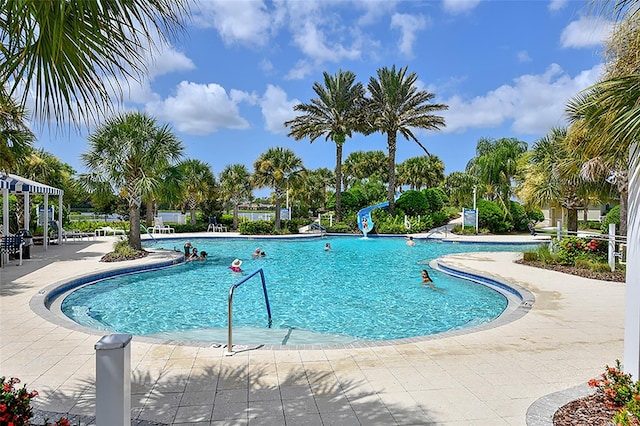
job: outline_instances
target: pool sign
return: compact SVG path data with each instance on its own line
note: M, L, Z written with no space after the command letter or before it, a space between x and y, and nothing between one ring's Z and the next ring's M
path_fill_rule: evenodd
M467 226L471 226L475 227L477 234L478 228L478 218L477 209L467 209L463 208L463 212L462 216L463 218L463 222L462 224L464 229Z

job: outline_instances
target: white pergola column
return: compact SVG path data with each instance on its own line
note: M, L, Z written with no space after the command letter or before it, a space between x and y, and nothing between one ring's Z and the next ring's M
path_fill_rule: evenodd
M25 229L29 230L30 224L30 194L27 190L23 192L24 200L24 211L23 215L24 227L23 229Z
M634 381L640 379L640 146L636 143L631 146L629 154L630 159L627 222L627 244L626 284L625 307L624 354L624 370L632 375Z
M44 230L43 247L45 251L47 250L48 246L49 219L48 214L48 194L44 194L44 221L43 219Z

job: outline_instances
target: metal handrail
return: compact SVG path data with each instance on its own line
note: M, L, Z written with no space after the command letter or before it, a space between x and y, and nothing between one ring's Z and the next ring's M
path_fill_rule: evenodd
M446 231L448 231L448 225L443 225L431 231L425 238L425 239L429 239L430 236L435 233L438 232L443 229ZM447 235L447 234L445 231L445 239Z
M227 350L224 354L228 356L234 354L232 347L232 310L233 294L235 289L257 274L260 274L266 306L268 317L268 328L271 328L272 323L272 319L269 301L267 291L265 278L263 269L261 268L244 277L244 278L232 286L229 291L228 302L228 337Z
M157 243L157 241L153 235L153 233L150 233L148 229L145 225L140 224L140 226L151 238L154 243Z

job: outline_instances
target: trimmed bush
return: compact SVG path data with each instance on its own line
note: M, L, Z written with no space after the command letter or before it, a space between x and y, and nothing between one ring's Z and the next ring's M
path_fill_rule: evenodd
M620 218L620 206L618 205L611 209L606 215L603 221L600 229L602 233L609 233L609 224L613 223L616 224L616 233L619 232Z
M424 215L429 211L429 203L425 194L421 191L410 190L404 192L395 204L397 209L402 209L407 215L411 216Z
M505 215L503 211L496 203L485 200L478 200L477 203L479 228L487 228L492 233L506 233L512 231L512 226L511 222L505 220Z
M275 233L274 222L272 221L259 220L257 221L251 221L240 223L238 227L238 231L244 235L266 235Z
M524 231L528 230L529 219L525 210L523 206L515 201L510 201L510 208L511 220L513 225L513 229L517 231Z

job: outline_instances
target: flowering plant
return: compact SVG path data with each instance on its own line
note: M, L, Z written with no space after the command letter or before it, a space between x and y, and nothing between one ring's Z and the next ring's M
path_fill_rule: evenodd
M607 405L613 408L619 408L619 410L612 420L617 425L640 425L638 419L640 419L640 382L633 382L630 374L622 373L620 360L616 360L616 367L605 366L605 372L601 374L601 379L593 379L588 382L589 386L596 389L603 394Z
M30 404L31 400L39 395L37 390L27 391L25 384L19 388L14 387L16 384L20 383L20 379L16 378L11 378L5 381L5 377L1 377L0 404L0 426L25 426L29 425L29 421L33 414ZM65 418L60 418L53 426L69 426L69 421ZM45 426L51 426L48 420Z

